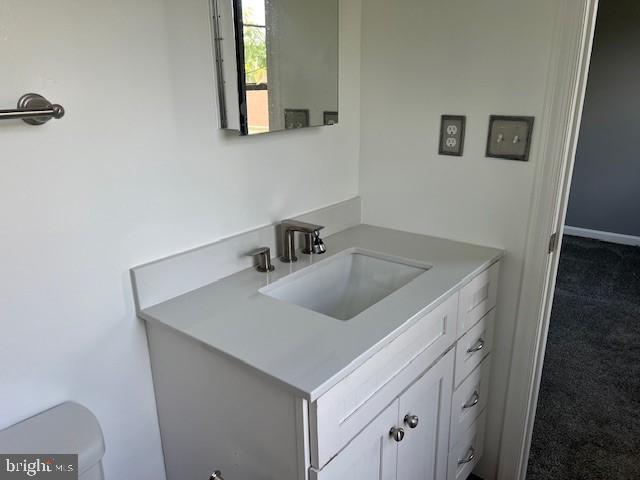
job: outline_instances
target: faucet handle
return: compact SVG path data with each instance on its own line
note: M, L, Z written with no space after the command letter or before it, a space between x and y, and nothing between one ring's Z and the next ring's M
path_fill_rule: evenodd
M258 247L247 254L247 256L258 257L258 265L256 266L256 270L262 273L270 272L275 270L275 267L271 263L271 256L269 247Z

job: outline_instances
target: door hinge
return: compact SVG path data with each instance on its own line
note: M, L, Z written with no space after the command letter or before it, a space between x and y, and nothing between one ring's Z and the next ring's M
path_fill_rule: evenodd
M557 232L552 234L549 241L548 252L553 254L556 250L558 246L558 242L559 236Z

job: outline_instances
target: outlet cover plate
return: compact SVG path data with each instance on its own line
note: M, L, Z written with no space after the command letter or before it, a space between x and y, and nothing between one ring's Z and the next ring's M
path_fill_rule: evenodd
M442 115L441 120L441 126L439 152L440 155L463 156L464 146L466 121L466 117L459 115Z
M308 109L285 109L285 129L293 129L304 128L309 127L309 123L310 117Z
M529 156L534 123L534 117L522 116L506 116L492 115L490 118L486 154L487 157L523 161L528 161Z

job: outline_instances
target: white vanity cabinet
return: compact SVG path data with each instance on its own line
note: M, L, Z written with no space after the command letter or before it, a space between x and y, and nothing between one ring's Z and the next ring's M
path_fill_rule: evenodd
M308 398L283 384L165 325L148 322L148 333L153 376L168 480L207 480L214 470L221 470L226 480L464 480L482 455L499 262L450 291L445 299L411 320L410 326L394 336L356 368L317 398Z
M344 450L325 467L321 471L311 470L311 480L394 480L398 479L415 480L446 477L449 430L449 419L452 389L454 358L453 351L449 351L438 363L429 370L395 400L346 446Z
M387 406L429 369L455 342L458 305L458 293L456 292L434 309L422 317L410 328L401 334L370 358L362 365L310 405L310 441L311 465L318 469L323 467L369 423ZM449 375L453 377L453 369Z

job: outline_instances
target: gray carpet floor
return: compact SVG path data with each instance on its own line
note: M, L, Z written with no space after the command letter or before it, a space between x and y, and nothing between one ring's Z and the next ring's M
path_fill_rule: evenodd
M555 295L527 478L531 480L608 480L640 480L640 248L612 244L573 237L565 237Z

